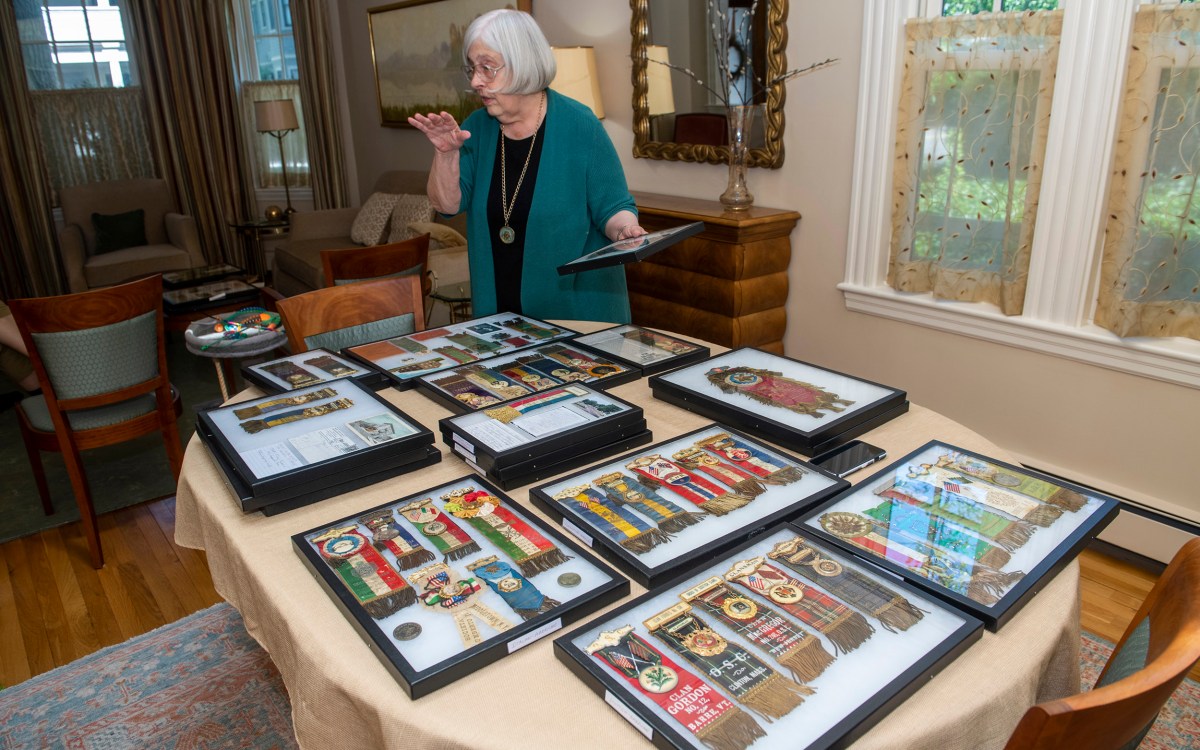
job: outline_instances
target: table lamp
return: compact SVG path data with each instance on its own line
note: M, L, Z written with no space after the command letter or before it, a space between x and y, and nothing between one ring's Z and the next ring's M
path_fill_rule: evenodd
M271 135L277 139L280 157L287 204L284 217L290 219L291 214L295 213L290 200L290 188L288 182L286 163L282 143L282 139L290 132L298 129L299 125L294 103L292 99L277 99L277 100L255 101L256 131Z
M598 119L604 119L605 115L599 87L594 50L591 46L552 47L557 67L556 77L549 88L589 106Z
M648 103L648 114L651 116L675 113L675 108L671 75L671 70L666 63L669 63L669 54L667 46L657 45L647 45L646 50L647 64L646 68Z

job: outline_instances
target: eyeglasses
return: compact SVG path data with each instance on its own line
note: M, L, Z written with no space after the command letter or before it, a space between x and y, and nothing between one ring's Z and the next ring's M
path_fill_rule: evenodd
M502 65L494 67L482 64L477 65L465 65L461 68L469 81L474 79L476 73L487 83L493 82L499 71L506 66Z

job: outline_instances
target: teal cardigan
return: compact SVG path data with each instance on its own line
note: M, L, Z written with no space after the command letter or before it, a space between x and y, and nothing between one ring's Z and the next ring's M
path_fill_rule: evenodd
M599 121L586 105L547 89L546 126L525 243L521 298L523 313L539 319L567 319L630 323L630 310L623 265L560 276L556 267L610 243L603 230L608 220L621 209L636 212L617 153ZM499 123L481 108L467 117L461 128L472 134L460 151L461 210L466 210L473 314L479 316L497 313L492 244L496 239L489 230L486 207L500 132Z

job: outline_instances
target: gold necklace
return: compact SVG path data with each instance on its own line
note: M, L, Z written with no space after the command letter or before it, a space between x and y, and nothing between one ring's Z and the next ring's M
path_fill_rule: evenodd
M509 225L509 220L531 159L536 144L537 134L541 124L543 107L545 102L545 94L539 101L537 124L535 128L528 153L510 201L507 197L507 191L505 147L504 142L506 138L502 124L501 129L501 171L502 185L501 202L504 225L498 232L499 237L504 244L511 244L515 241L516 232Z

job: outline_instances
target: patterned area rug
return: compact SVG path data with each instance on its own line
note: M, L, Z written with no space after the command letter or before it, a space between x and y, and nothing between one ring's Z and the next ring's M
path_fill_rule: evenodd
M263 750L295 748L288 698L279 674L265 651L247 634L237 610L224 602L144 635L100 651L0 692L0 748L57 748L77 750L113 750L129 748L244 748Z
M0 692L0 749L55 748L78 750L113 750L129 748L245 748L256 750L283 750L297 747L293 735L288 698L280 676L267 655L246 632L237 610L224 602L152 632L104 650ZM1174 750L1200 747L1200 684L1188 680L1178 689L1142 746L1142 750ZM1113 645L1084 632L1081 655L1083 685L1093 685Z

